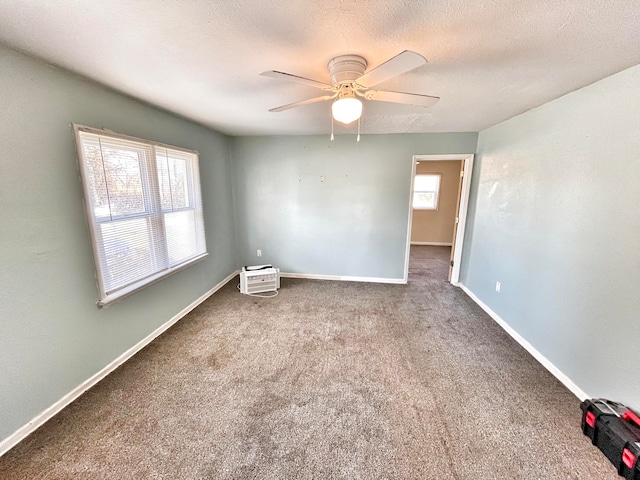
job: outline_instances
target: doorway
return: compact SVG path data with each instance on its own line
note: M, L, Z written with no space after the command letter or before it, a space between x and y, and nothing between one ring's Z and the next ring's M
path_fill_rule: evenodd
M440 187L445 187L456 192L455 201L455 207L451 205L453 199L449 198L449 205L439 205L443 209L448 209L453 218L453 232L450 224L446 228L433 226L432 230L442 229L438 232L433 232L436 236L422 237L424 241L420 241L420 236L414 234L414 244L431 246L423 250L439 250L438 257L442 257L444 249L450 251L448 271L449 281L456 286L459 281L460 266L466 221L474 154L461 154L459 155L414 155L412 161L412 168L405 262L405 281L408 281L414 218L414 188L423 189L422 204L426 210L433 210L421 217L434 219L438 215L432 215L433 211L438 211L438 205L433 203L433 187L435 183ZM442 181L444 177L442 172L449 171L447 176L451 177L451 169L460 172L453 179L449 178L446 185ZM416 173L422 176L429 177L439 176L439 182L434 182L436 178L419 178L416 185ZM416 223L419 228L421 220L420 216L416 216ZM431 169L429 165L437 167ZM440 197L436 194L436 201ZM430 164L426 162L439 162Z

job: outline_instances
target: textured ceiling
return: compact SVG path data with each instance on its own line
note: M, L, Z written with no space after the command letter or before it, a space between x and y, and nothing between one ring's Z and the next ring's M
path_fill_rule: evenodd
M264 70L279 70L328 82L327 62L339 54L358 54L366 58L371 68L406 49L417 51L430 61L427 65L377 86L382 89L441 96L439 104L429 108L366 101L362 121L363 133L478 131L640 62L640 3L636 0L335 0L313 1L289 0L220 0L216 1L154 0L0 0L0 41L6 45L92 79L124 93L232 135L273 135L329 133L330 129L330 102L323 102L273 114L267 109L322 94L314 88L257 75ZM337 133L352 131L355 127L337 127Z

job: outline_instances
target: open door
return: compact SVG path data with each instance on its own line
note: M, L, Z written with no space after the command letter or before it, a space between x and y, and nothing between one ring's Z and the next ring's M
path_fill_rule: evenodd
M410 184L410 189L407 196L408 202L408 216L405 259L404 283L408 283L413 208L412 210L414 182L417 161L424 161L462 160L461 171L458 187L458 193L454 231L449 272L449 280L454 286L459 284L460 267L466 224L466 219L469 200L474 158L474 154L445 154L441 155L413 155Z
M462 188L464 175L465 161L460 162L460 176L458 186L457 199L455 211L455 217L453 233L451 253L449 266L448 281L451 282L452 278L453 269L456 246L456 242L458 226L460 218L460 211Z

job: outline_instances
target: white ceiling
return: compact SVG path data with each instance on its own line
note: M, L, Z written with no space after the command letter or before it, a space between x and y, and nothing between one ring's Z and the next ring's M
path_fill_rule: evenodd
M636 0L339 0L310 1L296 0L106 0L0 0L0 42L92 79L124 93L232 135L324 134L330 131L330 102L322 102L275 114L267 109L322 94L321 90L257 75L264 70L280 70L330 83L326 66L330 59L341 54L360 54L374 67L407 48L427 57L429 64L378 86L377 88L440 96L437 106L426 108L366 101L362 122L363 133L478 131L640 62L640 2ZM352 131L355 127L337 127L337 133Z

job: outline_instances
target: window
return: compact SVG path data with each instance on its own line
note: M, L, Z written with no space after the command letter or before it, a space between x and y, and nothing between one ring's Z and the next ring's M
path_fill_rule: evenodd
M432 210L438 210L438 205L439 191L441 176L440 174L416 174L414 181L413 204L413 209Z
M206 249L197 152L172 147L96 129L74 125L83 182L86 208L95 257L100 298L98 305L103 306L194 263L207 255Z

